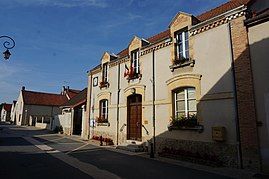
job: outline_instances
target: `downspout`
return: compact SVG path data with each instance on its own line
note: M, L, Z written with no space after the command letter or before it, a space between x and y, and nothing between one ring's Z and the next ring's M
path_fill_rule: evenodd
M238 112L238 107L237 94L236 81L235 77L234 60L233 45L232 41L231 28L231 24L229 21L227 25L228 27L229 42L230 52L232 73L234 93L234 100L236 108L235 116L236 124L237 143L238 148L238 152L239 166L242 170L243 167L242 158L242 150L241 146L240 131L239 123Z
M152 74L153 72L152 78L153 98L153 106L152 104L153 110L153 151L155 154L156 144L155 129L156 128L155 123L155 51L153 48L152 55Z
M118 81L117 96L117 134L116 145L118 145L119 139L119 106L120 92L120 63L118 63Z
M90 125L91 119L90 121L91 117L91 109L92 111L91 105L92 89L92 74L90 71L90 85L88 90L90 91L89 98L88 98L89 100L88 107L86 105L86 109L88 108L88 119L86 119L86 124L87 122L86 127L87 131L86 134L88 139L90 139L90 127L91 129Z

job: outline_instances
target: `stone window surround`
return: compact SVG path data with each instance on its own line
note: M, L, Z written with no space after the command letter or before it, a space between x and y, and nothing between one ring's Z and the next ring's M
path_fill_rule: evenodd
M111 103L111 93L109 92L102 92L97 95L97 99L95 103L95 106L99 106L99 102L103 100L107 100L108 102L108 110L110 109ZM96 122L97 124L97 126L110 126L109 120L108 118L107 122L101 123ZM100 116L100 110L98 116L99 118ZM95 119L97 117L96 115ZM108 117L109 119L109 116Z
M196 101L199 101L201 97L201 79L202 75L198 74L181 74L176 76L175 76L168 80L166 82L168 89L168 93L169 99L168 97L169 103L169 112L170 116L173 116L173 93L174 95L173 91L179 88L190 87L194 87L196 91ZM198 110L200 109L197 109L197 113L198 115ZM199 116L197 116L198 118L198 122L199 120ZM169 120L168 118L167 120Z

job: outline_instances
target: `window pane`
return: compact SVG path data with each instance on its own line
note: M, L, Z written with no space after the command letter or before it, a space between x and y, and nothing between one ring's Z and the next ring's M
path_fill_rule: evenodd
M184 90L182 91L180 91L176 93L176 100L181 100L185 99L185 94Z
M185 34L185 40L188 40L189 37L188 32L187 30L184 34Z
M196 111L196 100L189 100L188 103L188 110L191 111Z
M187 58L188 60L189 56L189 51L185 51L185 58Z
M184 111L185 109L185 101L177 101L176 104L176 111Z
M189 41L187 41L189 40L185 41L185 50L188 50L189 48Z
M175 114L175 118L179 118L183 116L185 116L185 112L176 112Z
M188 88L188 99L195 99L195 89L193 88Z
M179 46L179 52L182 52L183 50L183 44L182 43L178 44Z
M181 33L179 34L178 35L178 42L182 42L182 33Z

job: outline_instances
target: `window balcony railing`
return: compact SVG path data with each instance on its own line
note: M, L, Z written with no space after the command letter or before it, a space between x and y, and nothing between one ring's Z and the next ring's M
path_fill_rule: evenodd
M129 74L127 79L128 81L136 79L141 79L142 78L142 74L138 73L133 73L135 74Z
M187 66L189 66L193 67L195 63L195 60L188 58L180 57L182 58L176 57L176 59L174 60L172 65L168 67L171 69L172 73L175 69Z
M104 88L108 88L109 87L109 83L106 81L101 81L99 85L100 89Z

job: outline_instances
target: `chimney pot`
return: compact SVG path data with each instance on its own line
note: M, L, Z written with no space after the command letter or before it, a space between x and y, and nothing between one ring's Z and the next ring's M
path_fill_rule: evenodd
M25 86L22 86L22 91L26 90L25 89Z

